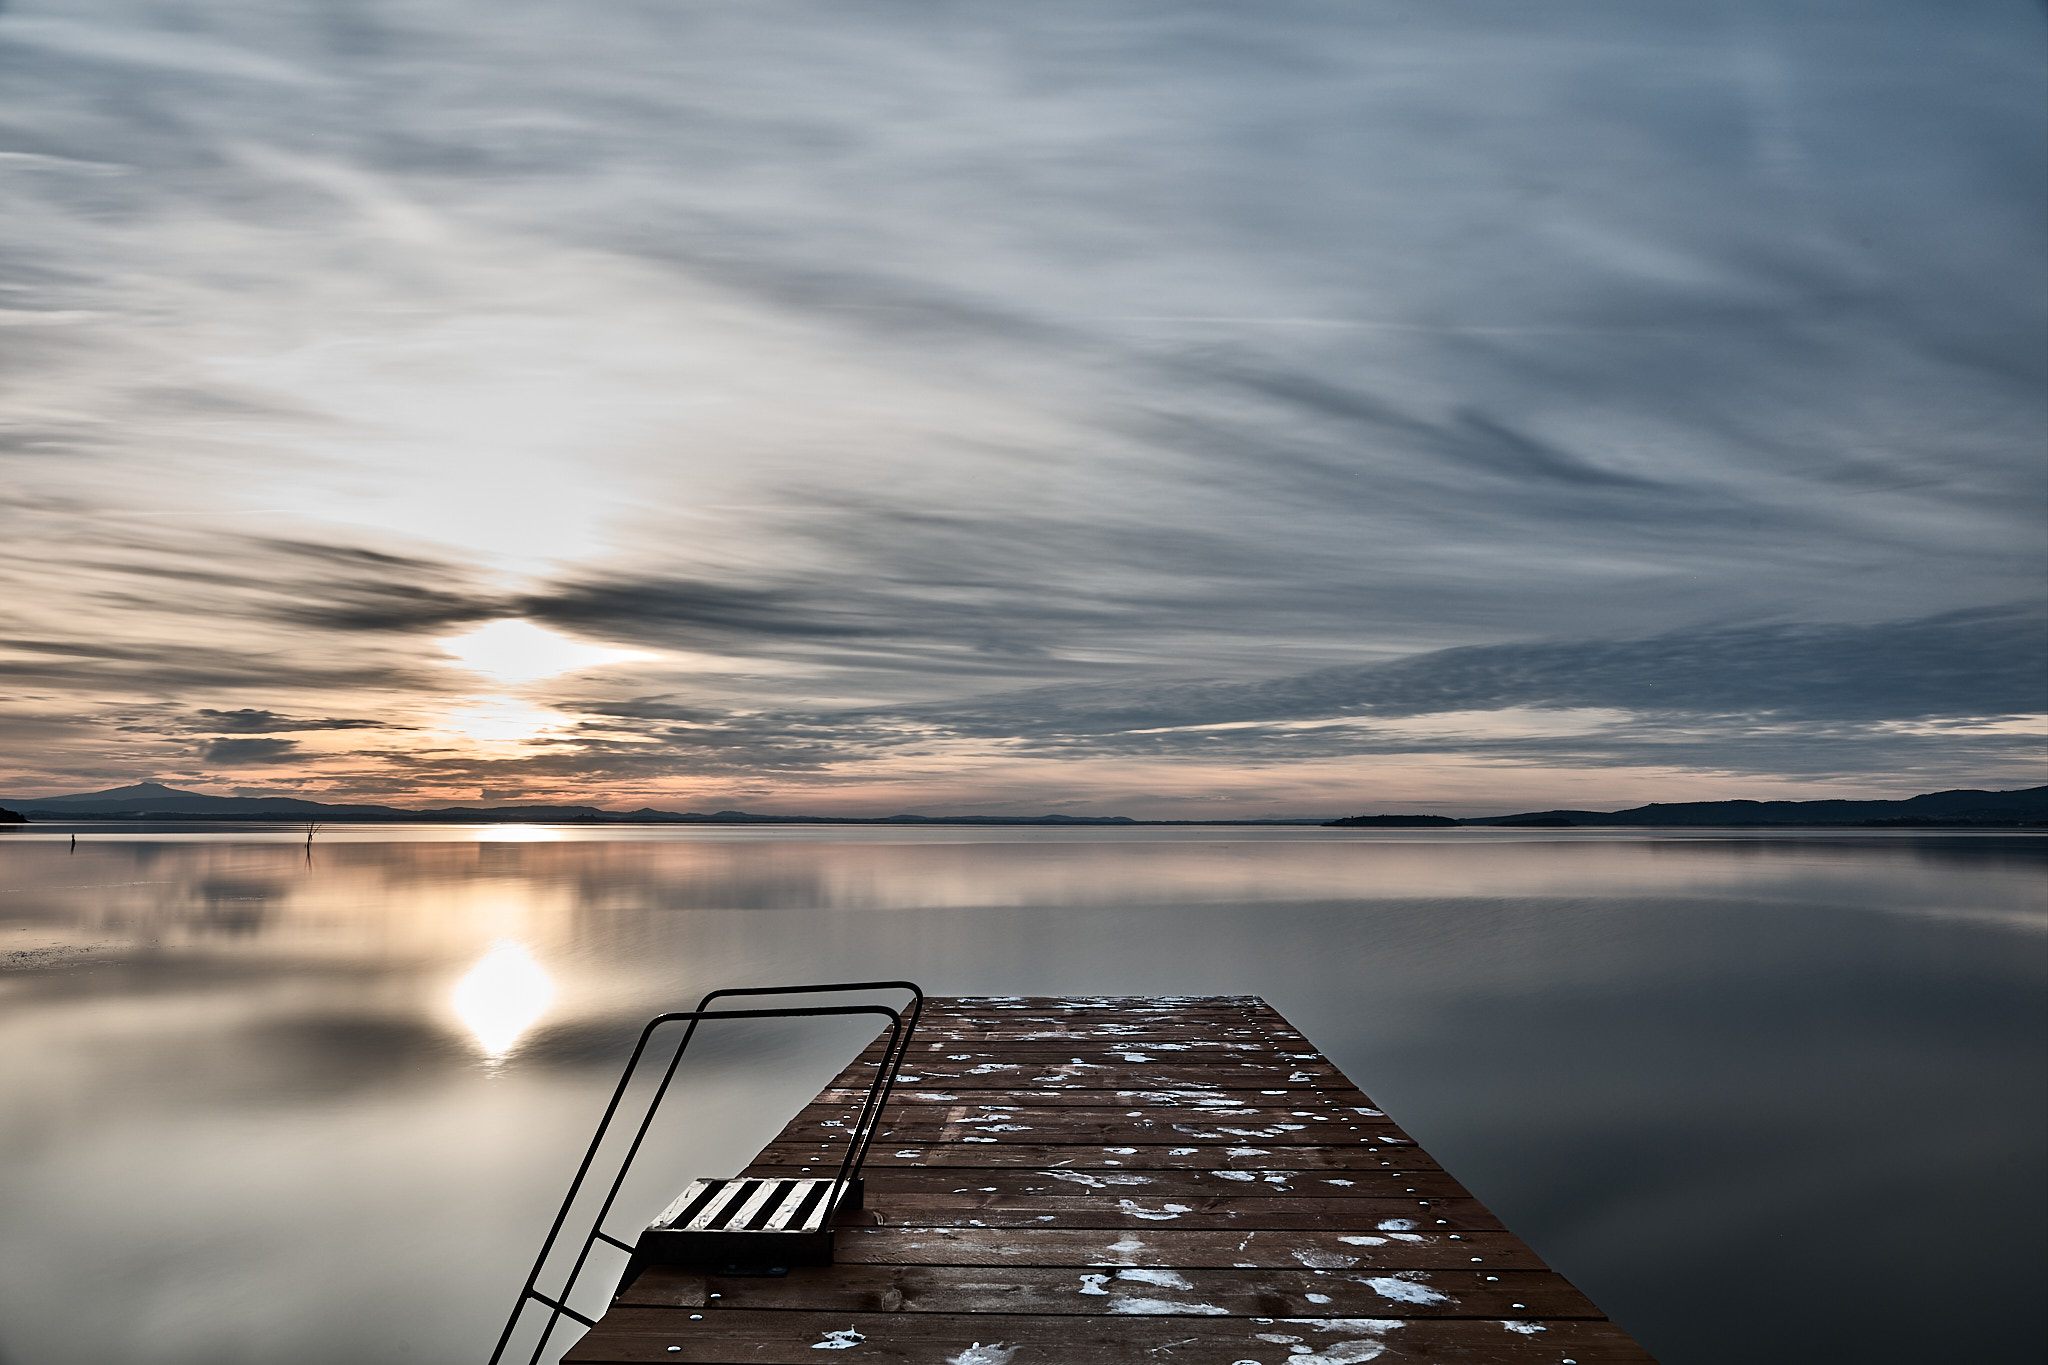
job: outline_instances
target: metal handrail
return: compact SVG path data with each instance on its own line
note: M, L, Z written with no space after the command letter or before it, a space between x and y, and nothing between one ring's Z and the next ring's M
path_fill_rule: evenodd
M551 1312L529 1359L529 1365L538 1362L562 1316L566 1315L589 1327L596 1321L570 1307L567 1302L595 1244L600 1241L631 1254L635 1248L602 1230L698 1025L708 1019L756 1019L875 1015L889 1020L890 1040L848 1141L847 1150L833 1184L831 1211L835 1214L858 1175L922 1009L924 994L916 984L902 980L777 987L726 988L706 993L696 1010L658 1015L644 1027L490 1357L488 1365L498 1365L529 1302L539 1302ZM558 1296L543 1294L537 1286L546 1264L606 1138L649 1042L659 1028L679 1021L688 1025L647 1106ZM719 997L825 993L906 988L913 998L905 1013L879 1005L824 1005L742 1010L709 1010L704 1007Z
M912 994L899 1044L892 1035L892 1047L885 1051L878 1073L879 1088L872 1082L857 1120L835 1186L835 1200L840 1197L840 1187L851 1178L857 1179L882 1112L893 1090L911 1037L921 1017L925 996L920 986L910 981L894 980L779 987L724 988L707 993L697 1005L701 1012L713 999L723 996L759 996L785 994L811 994L892 989L908 990Z

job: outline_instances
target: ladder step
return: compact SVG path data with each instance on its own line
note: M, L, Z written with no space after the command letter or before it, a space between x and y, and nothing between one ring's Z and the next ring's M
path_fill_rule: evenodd
M830 1179L698 1179L651 1224L649 1230L701 1232L739 1231L803 1232L820 1230L831 1209L831 1194L836 1182Z
M709 1178L696 1180L639 1236L628 1277L650 1263L718 1268L729 1266L778 1266L830 1264L832 1255L831 1217L840 1209L860 1206L858 1181L842 1185L834 1179Z

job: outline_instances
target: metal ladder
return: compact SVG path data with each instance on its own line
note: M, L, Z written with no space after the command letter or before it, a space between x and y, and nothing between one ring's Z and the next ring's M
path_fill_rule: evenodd
M861 1168L921 1013L925 993L913 982L892 980L720 989L705 994L694 1011L659 1014L644 1027L490 1357L488 1365L499 1365L529 1304L539 1304L550 1313L527 1363L537 1365L562 1316L592 1328L596 1321L567 1303L592 1251L601 1242L630 1256L618 1288L622 1291L648 1263L704 1263L724 1256L743 1261L786 1248L796 1252L795 1263L829 1263L832 1218L841 1211L861 1207ZM889 1021L889 1041L851 1131L837 1175L820 1180L696 1180L631 1244L605 1231L604 1225L699 1024L712 1020L803 1018L873 1014ZM570 1270L555 1295L542 1292L537 1285L656 1032L673 1023L688 1024L645 1107ZM761 1009L710 1010L711 1003L719 998L838 993L905 989L912 996L901 1011L876 1004L793 1006ZM767 1260L763 1264L786 1265L790 1260Z

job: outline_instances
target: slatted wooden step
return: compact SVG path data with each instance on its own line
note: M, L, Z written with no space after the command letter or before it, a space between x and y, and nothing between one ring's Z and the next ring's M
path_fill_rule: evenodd
M702 1267L751 1266L787 1268L792 1266L830 1264L833 1244L831 1225L836 1206L852 1202L834 1200L840 1181L769 1174L726 1179L697 1179L642 1232L634 1253L635 1268L651 1264Z

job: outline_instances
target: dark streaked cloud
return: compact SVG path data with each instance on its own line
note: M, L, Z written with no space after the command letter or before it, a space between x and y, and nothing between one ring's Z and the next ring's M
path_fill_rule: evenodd
M231 711L201 707L188 722L188 728L226 734L256 734L326 730L385 729L385 722L360 718L294 718L263 709L245 707Z
M1397 718L1518 708L1604 708L1634 713L1748 717L1760 723L1843 722L2028 716L2041 711L2048 668L2048 614L2029 603L1863 626L1801 624L1708 628L1638 639L1534 642L1433 651L1379 666L1331 668L1254 683L1183 683L1164 686L1048 688L985 699L986 713L963 707L950 713L962 727L979 734L1035 733L1105 734L1162 728L1359 716Z
M294 740L267 738L217 738L203 745L202 756L206 762L226 766L290 762L298 756L299 742Z
M471 569L447 562L381 552L355 546L298 541L270 541L267 547L296 566L294 580L270 612L279 620L316 629L363 631L412 631L441 630L506 614L505 604L491 600Z

